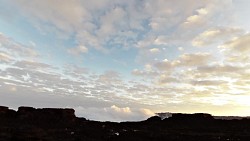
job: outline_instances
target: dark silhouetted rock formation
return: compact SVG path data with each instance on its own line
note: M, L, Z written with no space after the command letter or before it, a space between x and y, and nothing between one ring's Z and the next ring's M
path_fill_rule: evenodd
M111 122L106 122L90 121L83 118L77 118L74 113L74 109L55 109L49 108L41 109L37 109L30 107L20 107L17 112L6 107L0 106L0 141L136 141L158 141L162 140L167 141L250 141L250 119L231 120L214 119L212 115L202 113L192 114L183 114L179 113L173 114L169 117L162 120L161 118L157 116L151 117L144 121L138 122L123 122L119 123Z
M157 122L161 121L161 117L157 116L154 116L149 118L145 121L152 122Z

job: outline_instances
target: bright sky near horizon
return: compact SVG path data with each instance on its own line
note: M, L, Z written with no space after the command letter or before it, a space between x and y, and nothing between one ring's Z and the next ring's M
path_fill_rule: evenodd
M214 115L227 115L250 116L250 17L250 0L114 0L0 0L0 105L16 108L20 106L47 107L70 107L75 109L77 115L96 120L122 121L127 120L141 120L151 116L156 112L185 112L189 113L200 112L210 113Z

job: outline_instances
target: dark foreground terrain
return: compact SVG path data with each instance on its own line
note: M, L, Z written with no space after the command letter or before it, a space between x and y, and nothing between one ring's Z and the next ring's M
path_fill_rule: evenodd
M172 117L162 120L158 117L152 117L145 121L137 122L125 122L119 123L90 121L83 118L77 118L74 113L74 109L37 109L29 107L20 107L17 111L11 110L6 107L0 107L0 141L136 141L193 141L250 141L250 119L232 120L228 120L214 119L210 114L173 114Z

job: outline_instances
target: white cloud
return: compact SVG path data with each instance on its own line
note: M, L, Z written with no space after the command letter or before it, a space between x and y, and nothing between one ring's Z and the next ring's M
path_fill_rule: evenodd
M81 2L77 0L73 0L69 2L64 0L60 1L56 0L52 1L48 0L41 1L37 0L31 1L24 0L20 0L20 1L14 3L16 4L21 11L22 12L31 19L39 26L42 27L42 25L38 22L49 23L53 25L58 29L63 31L67 33L73 33L71 32L77 29L78 29L82 21L86 18L85 20L89 18L88 15L87 11L83 8Z
M209 59L211 59L212 58L210 54L208 53L194 53L192 54L183 54L179 56L176 60L170 61L166 59L162 61L158 62L155 63L155 67L160 70L164 71L168 71L177 67L195 67L208 63Z
M153 77L157 75L159 73L157 71L153 70L149 70L145 69L147 70L142 70L134 69L132 72L133 75L138 76Z
M161 62L157 62L155 65L156 68L160 70L166 70L164 71L172 69L173 66L171 62L166 59Z
M195 53L193 54L184 54L179 57L179 59L180 63L175 64L177 65L184 66L197 66L202 65L208 63L209 59L211 59L211 55L208 53Z
M250 45L249 47L250 41L250 34L246 34L242 36L240 36L238 37L230 41L229 41L224 44L218 47L222 48L229 49L232 51L243 53L249 53L250 49Z
M242 29L238 28L231 27L229 28L225 28L221 27L219 28L215 28L207 30L202 33L193 39L192 44L194 46L200 47L210 45L217 42L222 42L236 36L240 36L239 35L244 33Z
M120 108L115 105L112 105L111 108L113 110L120 113L129 114L131 113L131 111L129 107Z
M0 62L8 62L9 63L12 59L10 56L4 53L1 53L0 51Z
M26 46L16 42L12 39L4 35L5 34L0 34L0 44L1 42L0 51L1 52L6 55L5 56L5 57L9 56L8 57L14 60L18 60L20 58L24 58L28 59L33 58L33 59L39 56L38 52L33 49L32 47Z
M201 85L210 86L221 85L225 83L227 83L227 82L219 80L202 80L200 81L192 81L191 84L196 85Z
M73 48L68 49L68 53L75 55L79 55L85 53L89 52L88 51L88 48L84 46L80 45L80 46Z
M153 48L149 50L151 53L159 53L161 51L157 48Z
M154 44L157 45L168 45L169 39L165 36L159 36L154 40Z
M43 69L47 69L47 70L54 67L51 67L53 66L44 63L32 61L21 60L23 61L17 61L14 65L18 67L23 69L38 70L38 71Z
M92 2L85 0L80 1L76 0L69 1L65 0L58 1L58 0L53 1L47 0L41 1L35 0L33 1L21 0L17 2L7 2L12 6L19 11L19 13L28 18L31 24L46 34L51 32L56 33L58 38L62 37L67 39L74 36L77 43L88 48L94 48L100 51L109 52L109 47L117 44L125 47L146 46L142 42L152 37L152 42L147 44L162 45L168 45L172 39L181 40L181 36L189 37L189 35L183 35L183 29L179 29L183 21L187 18L189 22L195 22L201 19L210 18L204 16L208 15L213 7L219 7L220 3L225 4L227 0L223 0L223 2L209 1L201 1L197 2L193 0L181 1L182 2L167 0L168 1L158 0L140 1L132 0L124 2L124 1L109 1ZM128 31L134 35L132 36L128 36L123 32ZM181 30L178 36L171 31L177 31ZM196 10L196 15L191 16L194 12ZM119 40L118 42L115 38Z
M183 24L192 24L190 25L194 24L198 25L203 23L204 22L205 22L206 17L205 16L209 13L208 9L202 8L197 10L196 9L197 14L190 16L187 18L185 23Z
M184 51L184 48L182 47L178 47L179 52L180 51Z
M211 20L215 21L220 21L222 23L231 18L233 17L228 17L228 15L224 13L230 13L230 11L232 7L232 1L230 0L222 0L220 1L212 0L210 1L206 1L206 4L203 5L201 9L200 7L195 10L195 14L192 15L187 17L185 22L184 22L183 26L186 27L190 28L191 27L196 28L198 25L201 29L201 27L205 27L212 24L211 21ZM218 13L223 13L219 15L220 17L220 19L218 20Z
M11 8L17 10L15 14L22 14L28 22L49 37L50 33L63 40L72 40L77 46L66 50L70 54L79 55L89 52L95 49L106 53L123 49L129 49L137 47L133 52L139 52L135 58L141 59L146 65L141 69L126 68L132 70L133 75L142 77L132 78L128 77L124 78L118 72L102 70L98 73L94 73L83 67L69 66L62 68L56 68L49 64L42 61L44 55L38 59L38 53L33 49L40 46L28 47L14 41L0 33L0 60L8 65L1 65L0 76L1 97L0 102L15 105L27 104L43 106L47 104L51 106L55 105L66 106L78 107L79 114L91 119L106 120L141 120L147 115L153 115L152 111L147 109L169 110L196 109L203 103L219 105L224 105L230 103L238 104L242 103L247 104L245 100L235 100L234 94L247 95L241 99L248 98L249 92L249 34L241 36L243 30L230 26L234 24L226 20L225 16L232 17L226 10L230 4L230 0L209 0L203 1L187 0L183 1L163 0L157 0L139 1L135 0L123 1L99 0L100 1L76 0L68 1L64 0L44 1L35 0L33 1L21 0L17 2L7 2L17 6ZM193 48L188 44L191 38L193 46L202 46L220 44L226 40L231 40L224 43L219 47L222 51L203 48ZM229 98L223 101L223 97L219 97L220 101L215 98L226 93ZM146 107L141 109L133 107ZM209 51L211 53L199 53ZM234 35L239 37L233 39Z
M115 105L113 105L109 107L99 108L91 108L77 107L75 108L76 112L76 115L80 117L84 117L88 119L94 120L105 121L114 121L118 122L125 121L139 121L144 120L150 117L151 116L156 115L151 110L143 108L136 109L134 108L132 109L128 107L119 107Z

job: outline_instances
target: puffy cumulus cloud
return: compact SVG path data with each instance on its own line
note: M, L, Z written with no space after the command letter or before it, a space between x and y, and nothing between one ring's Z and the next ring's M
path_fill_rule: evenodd
M209 9L202 8L197 10L196 9L197 14L190 16L187 18L185 23L183 24L192 24L190 25L194 24L198 25L203 23L204 21L205 23L206 17L204 16L208 15L208 12L211 12L207 10Z
M250 35L249 33L246 34L242 35L234 38L230 40L225 42L221 45L218 46L218 48L224 55L225 53L225 61L232 64L236 64L240 65L240 64L244 66L245 65L249 64L250 59L249 55L250 49L249 51Z
M208 63L209 59L211 59L211 55L208 53L196 53L194 54L184 54L180 56L179 62L175 63L178 65L191 66L197 66Z
M114 83L118 84L122 83L122 81L121 77L119 73L115 71L107 71L103 73L104 74L99 75L97 81L103 83L109 84Z
M151 19L150 17L150 22L149 24L153 31L162 32L163 32L162 29L166 29L170 28L174 25L179 25L182 20L184 20L185 17L191 14L192 14L193 10L203 6L207 4L205 1L203 1L199 3L195 3L195 2L191 0L179 2L180 1L176 1L166 0L168 1L159 0L155 1L152 0L145 2L145 10L149 15L153 15ZM176 14L179 12L179 9L182 9L182 14L180 15ZM190 5L188 6L183 6L185 5Z
M160 61L156 61L151 63L144 66L143 70L135 69L131 73L135 76L144 77L145 79L149 79L153 84L160 85L170 85L181 84L179 85L185 84L190 82L189 77L197 75L195 71L198 69L200 70L203 67L207 66L213 59L212 55L208 53L189 53L191 54L184 53L177 58L173 60L163 59L165 60ZM189 76L187 74L190 72ZM204 74L206 73L201 73Z
M156 61L151 63L146 64L142 70L136 69L132 73L137 76L143 76L143 80L131 80L125 81L123 77L118 72L112 71L108 71L98 74L91 72L86 68L69 65L59 70L51 65L42 61L29 61L25 58L20 58L11 63L6 62L8 64L5 68L0 70L0 102L7 105L14 106L26 105L43 107L47 105L53 107L78 107L77 116L83 116L90 119L122 121L127 120L141 120L152 115L151 110L159 109L168 110L170 109L178 111L178 107L184 110L191 110L205 103L209 106L217 105L240 104L239 102L247 103L242 99L244 94L246 99L249 95L249 72L250 68L248 62L237 63L227 62L224 60L211 63L209 60L214 57L207 53L184 53L175 59L171 60ZM17 54L8 54L12 59L19 55L18 53L19 49L25 50L25 46L12 41L8 45L4 45L4 40L1 47L3 53L8 52L8 49L13 49ZM224 102L222 97L217 96L226 94L227 98ZM237 100L236 94L243 100ZM234 48L228 48L226 49L234 50ZM14 49L17 45L18 49Z
M201 19L206 19L215 15L212 9L217 9L211 7L221 7L220 3L224 6L230 0L214 1L201 1L197 2L194 0L179 1L165 0L158 0L140 1L134 0L124 1L120 0L118 1L104 0L97 2L92 2L85 0L73 0L69 1L65 0L46 0L42 1L36 0L33 1L21 0L17 2L6 2L10 8L18 10L20 15L26 16L30 23L44 34L52 33L57 35L57 37L65 38L67 39L73 37L78 45L96 49L108 53L111 46L121 46L125 48L148 46L164 46L169 45L169 42L179 42L191 36L182 33L188 33L183 31L182 24L187 18L187 23L196 22ZM196 10L196 15L191 16ZM70 49L70 52L76 52ZM194 31L195 28L189 29ZM150 37L152 40L147 41ZM11 12L10 10L5 13ZM208 18L207 15L211 15Z
M218 27L220 28L215 28L207 30L202 33L196 37L192 40L192 45L195 46L200 47L209 45L213 44L217 42L221 42L229 39L230 38L235 37L239 35L244 33L245 32L241 29L239 28L229 27L231 28L221 27L222 28Z
M196 33L197 29L195 25L195 28L191 26L185 27L183 27L183 23L186 19L186 18L190 16L189 20L202 17L202 19L207 20L208 17L204 16L200 16L200 17L196 15L192 17L191 15L196 11L198 14L205 15L207 14L206 8L200 8L203 7L209 7L209 5L217 5L212 1L201 1L198 3L191 0L179 2L175 1L164 1L160 0L158 1L149 1L145 3L145 8L144 10L148 13L149 17L149 25L151 29L145 34L145 38L141 39L137 42L136 46L140 48L151 47L158 47L177 45L181 44L182 42L187 40L187 39L196 35ZM185 32L188 31L191 30L195 32ZM208 15L215 16L212 13ZM183 9L181 11L181 13L179 9ZM189 6L184 6L184 5L188 5Z
M179 106L186 105L192 106L188 104L190 102L195 104L207 104L212 107L214 106L233 107L233 105L238 105L245 106L248 104L241 104L236 97L249 96L249 81L247 80L249 75L249 60L242 61L238 59L233 61L228 59L233 57L242 58L247 57L248 49L247 50L248 35L246 34L225 43L223 49L226 51L222 52L223 57L218 58L218 60L214 59L216 54L202 53L197 53L183 54L175 59L171 60L166 59L164 60L151 63L151 70L157 70L153 77L147 77L151 80L150 89L144 88L145 91L149 91L152 95L151 99L164 99L168 105L173 105L178 104ZM147 74L146 67L144 67L144 70L136 70L138 76L148 76L140 74ZM216 32L206 35L208 36L215 36ZM150 101L144 101L144 103L150 104ZM237 50L238 45L240 49ZM163 101L158 101L159 103Z
M102 23L100 29L99 28L97 32L98 34L101 38L104 38L111 35L112 37L112 33L114 33L119 30L115 28L120 28L118 27L123 25L121 24L126 24L125 21L121 21L124 20L124 16L126 16L126 13L122 7L116 7L112 9L106 13L105 14L105 15L101 17L100 22Z
M206 26L211 24L210 20L217 21L218 21L218 18L216 17L220 16L220 22L223 22L223 19L230 19L227 14L222 14L225 13L230 13L232 6L232 1L230 0L224 0L220 1L212 0L210 1L206 1L206 4L201 7L203 8L200 8L200 7L195 10L195 14L193 14L190 16L188 16L182 26L183 26L186 28L201 26L202 27L206 27Z
M157 69L162 70L167 70L172 69L173 65L174 66L173 62L169 61L168 59L164 59L163 61L159 62L156 63L155 66Z
M141 49L155 47L163 49L165 47L168 52L170 51L169 47L174 48L180 46L187 46L186 42L188 42L194 38L198 34L204 30L217 26L216 22L223 23L219 20L227 21L231 18L226 17L226 16L230 10L226 8L221 9L222 5L224 7L230 7L231 3L229 0L217 1L212 0L212 1L201 1L197 3L193 1L178 2L174 1L169 1L162 3L160 3L164 1L159 1L152 3L154 4L147 5L147 10L155 13L150 20L149 26L151 27L151 30L145 34L145 38L138 41L136 45ZM179 16L180 10L181 8L183 13ZM141 51L144 52L137 56L143 55L145 51ZM182 7L187 4L189 6ZM211 21L217 21L213 23ZM189 22L186 20L189 19ZM220 18L216 17L220 16ZM160 52L163 54L164 52Z
M224 49L229 49L229 51L232 51L237 52L243 54L248 54L250 50L249 46L250 40L250 34L245 34L245 35L234 38L236 39L232 39L232 40L227 42L220 46L218 47Z
M88 48L84 46L79 46L77 47L68 49L68 53L75 55L79 55L85 53L89 52L88 51Z
M15 8L19 10L22 15L26 16L34 26L42 32L46 34L51 32L56 33L58 37L67 38L74 36L78 44L89 47L93 47L99 50L106 52L105 48L107 40L112 44L118 44L113 39L116 37L123 40L127 41L131 40L128 37L129 32L122 32L125 31L131 31L141 25L136 22L139 16L135 16L138 11L136 1L130 1L129 3L120 1L112 2L114 1L91 2L83 0L84 1L77 0L69 1L65 0L61 1L53 0L55 1L50 1L46 0L41 2L36 0L31 2L26 0L22 0L18 2L9 2L12 6L16 6ZM130 17L131 21L125 22L128 16Z
M159 77L158 84L163 85L165 84L178 83L180 82L180 79L176 78L177 77L172 76L169 74L161 74Z
M152 76L152 77L156 76L159 72L153 68L154 67L150 64L146 64L145 66L144 64L144 70L135 69L132 71L132 75L137 76L143 76L148 77Z
M118 122L125 121L139 121L144 120L150 117L151 116L156 115L152 111L148 109L142 108L137 109L133 108L132 109L128 107L119 107L115 105L113 105L109 107L99 108L88 108L80 107L80 106L75 108L76 112L76 115L80 117L84 117L90 119L90 120L109 121L114 121Z
M155 63L155 67L160 70L165 71L169 71L167 70L173 69L177 67L195 67L208 63L211 58L212 58L210 54L208 53L194 53L190 54L183 54L179 56L176 60L168 61L170 60L164 59L163 61Z
M153 43L155 44L153 45L168 45L170 41L170 39L166 36L161 36L163 35L159 36L155 39Z
M131 113L131 111L129 107L120 108L115 105L113 105L112 104L111 109L117 112L119 112L127 114Z

